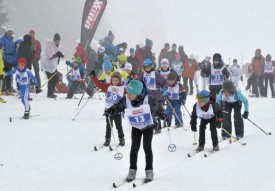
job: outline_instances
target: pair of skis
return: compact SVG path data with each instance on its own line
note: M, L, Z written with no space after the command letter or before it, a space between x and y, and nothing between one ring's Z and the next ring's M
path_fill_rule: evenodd
M125 184L132 184L132 187L135 188L141 186L145 184L148 184L146 183L145 182L145 181L141 179L138 179L130 182L128 182L125 180L118 181L113 183L113 188L118 188L124 185Z

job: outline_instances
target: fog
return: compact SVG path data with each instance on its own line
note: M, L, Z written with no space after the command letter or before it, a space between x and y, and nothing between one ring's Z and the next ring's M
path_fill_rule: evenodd
M196 53L202 58L206 55L211 55L215 52L221 52L225 63L234 58L239 59L239 63L245 63L250 61L254 54L255 49L261 48L264 56L268 53L274 56L275 50L274 43L272 38L275 33L275 25L274 14L275 1L269 0L258 1L254 0L232 0L228 1L212 0L195 0L191 1L177 0L140 0L136 1L130 0L109 0L100 24L94 38L98 40L107 36L108 30L112 30L115 35L115 44L127 41L130 47L134 47L137 43L144 42L146 37L152 39L154 43L153 51L158 55L160 50L165 42L174 43L179 45L183 45L187 54ZM52 39L54 32L59 32L62 38L63 50L70 56L75 48L76 40L80 38L80 29L83 7L85 0L72 1L62 0L55 1L51 0L44 1L38 0L34 1L28 0L21 1L17 0L6 0L5 5L9 18L7 25L14 26L17 38L30 28L34 28L38 31L36 37L42 41Z

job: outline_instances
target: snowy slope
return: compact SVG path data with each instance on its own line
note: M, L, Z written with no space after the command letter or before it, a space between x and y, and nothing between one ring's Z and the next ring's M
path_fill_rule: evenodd
M39 95L31 94L34 99L31 103L32 114L40 114L27 120L19 118L23 115L23 107L17 97L4 97L9 103L1 104L0 155L0 191L64 191L113 190L112 182L126 178L129 166L130 138L131 129L124 118L123 125L126 137L126 146L117 150L125 156L119 161L114 159L115 151L111 152L106 148L97 152L93 152L93 146L103 143L105 134L105 119L102 115L104 101L99 99L103 94L95 94L94 98L89 101L75 121L72 120L79 110L77 110L78 99L65 100L65 94L60 94L57 100L46 99L46 89ZM187 154L192 152L197 147L193 145L193 134L189 126L189 116L185 110L184 122L188 132L181 129L170 131L171 142L177 146L176 152L170 153L167 148L170 143L166 128L160 135L154 135L153 143L155 179L152 183L136 188L136 190L183 190L187 191L204 190L208 191L223 190L233 190L238 191L253 190L275 191L275 186L275 155L274 151L275 141L273 135L268 137L249 122L245 120L245 138L240 140L248 145L242 146L237 143L230 144L226 140L220 144L221 150L206 158L202 155L207 151L198 154L191 158L187 158ZM274 116L273 109L275 105L274 99L268 98L250 98L250 118L268 132L272 132L274 128ZM141 146L139 154L137 179L144 179L144 153ZM195 101L194 96L188 96L187 107L190 111ZM212 149L209 131L207 129L206 150ZM118 190L132 190L132 184L125 184ZM84 98L81 104L82 107L88 99ZM116 142L117 140L117 133L115 129ZM80 99L82 95L75 95ZM12 116L12 122L8 121Z

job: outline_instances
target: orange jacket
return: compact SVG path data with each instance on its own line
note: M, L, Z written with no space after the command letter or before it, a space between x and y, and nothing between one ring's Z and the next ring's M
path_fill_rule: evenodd
M252 70L255 75L256 77L257 75L257 77L261 75L263 67L265 62L265 58L262 56L259 58L254 57L252 60Z
M190 65L190 59L186 60L186 61L184 65L184 69L183 76L185 78L189 78L193 80L195 75L195 73L198 67L197 62L194 60L192 60L192 65Z

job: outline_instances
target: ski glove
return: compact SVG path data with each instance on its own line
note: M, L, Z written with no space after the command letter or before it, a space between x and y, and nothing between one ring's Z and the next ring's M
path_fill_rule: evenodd
M96 75L95 71L91 71L90 74L90 76L91 78Z
M168 119L168 115L165 113L161 113L159 117L161 120L166 121Z
M216 127L217 128L221 128L222 126L223 118L217 118L216 121L215 125Z
M162 94L163 96L167 96L167 88L163 88L162 90Z
M244 119L248 119L248 116L249 112L245 111L242 116Z
M43 91L38 87L36 87L36 94L41 93Z
M191 128L192 131L195 132L197 131L197 127L192 125Z
M65 57L63 53L61 51L57 51L56 54L56 56L60 58L64 58Z
M108 117L109 116L113 115L114 113L114 109L112 108L107 108L109 109L105 109L104 114L104 115Z

